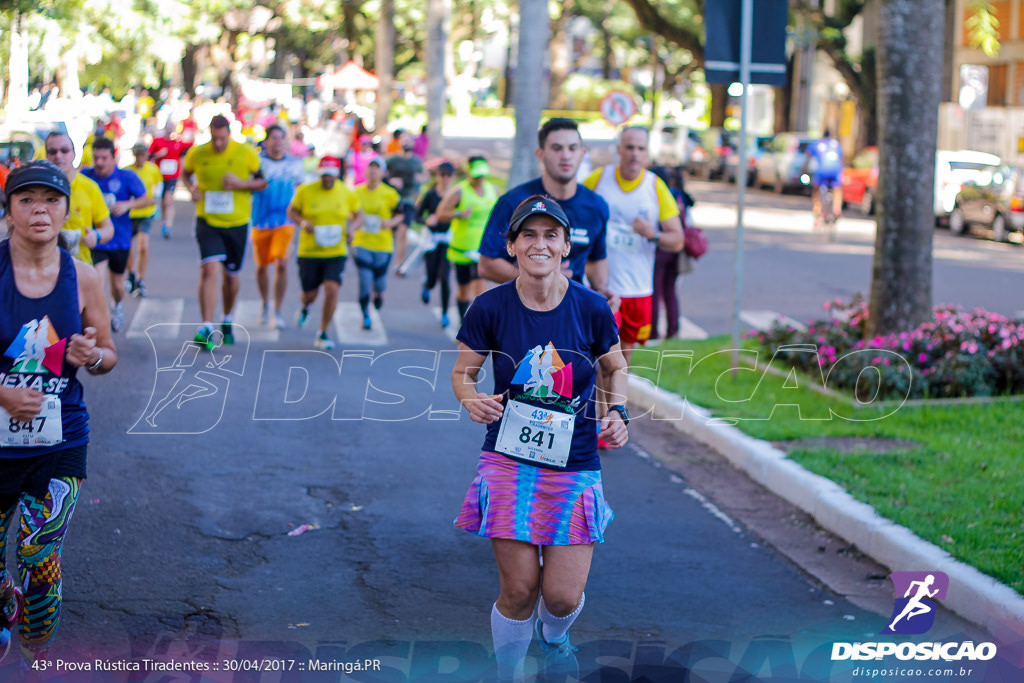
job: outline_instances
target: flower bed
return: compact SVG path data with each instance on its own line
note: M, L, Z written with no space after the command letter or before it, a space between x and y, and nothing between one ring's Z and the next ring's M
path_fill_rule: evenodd
M775 362L783 362L815 376L821 375L828 387L849 391L861 401L919 398L982 397L1024 393L1024 320L1016 320L980 309L968 311L949 305L934 308L933 319L912 330L890 335L866 338L864 333L869 313L864 297L858 294L850 301L835 300L823 306L832 318L809 322L806 332L776 323L770 331L751 333Z

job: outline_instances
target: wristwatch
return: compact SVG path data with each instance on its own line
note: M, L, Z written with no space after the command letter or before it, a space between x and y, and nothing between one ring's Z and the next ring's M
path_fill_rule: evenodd
M630 418L627 410L625 406L621 404L616 404L608 407L608 412L615 411L619 413L625 425L628 425L630 421Z

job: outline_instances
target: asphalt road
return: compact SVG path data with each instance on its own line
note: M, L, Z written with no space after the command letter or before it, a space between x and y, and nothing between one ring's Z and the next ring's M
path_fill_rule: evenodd
M64 550L65 613L51 659L65 670L44 672L42 680L90 681L472 681L489 676L489 614L498 586L488 542L451 527L473 472L484 429L457 413L448 381L454 346L437 322L436 311L418 302L418 277L393 279L374 335L349 329L331 354L312 349L313 330L263 331L242 315L248 334L209 355L186 353L199 319L195 298L196 248L189 234L190 210L182 203L171 241L154 237L148 300L129 302L129 328L116 335L120 366L108 377L85 377L93 431L89 473ZM637 421L630 446L603 457L606 494L617 515L595 557L584 610L572 633L586 680L851 681L856 662L830 662L832 643L878 640L893 600L884 572L843 558L841 542L821 543L816 531L776 524L775 534L828 549L841 568L812 569L795 553L776 550L762 513L778 503L744 485L743 478L702 447L653 422ZM797 317L815 313L824 299L860 289L868 276L868 236L842 228L836 246L794 229L806 200L768 197L764 208L749 211L750 219L780 224L748 232L750 301ZM726 331L731 237L726 227L712 225L722 187L693 183L713 249L683 281L684 312L712 331ZM937 258L937 272L962 278L948 290L999 310L1003 287L968 287L973 280L997 277L1020 283L1019 247L957 240L961 260ZM927 639L964 639L976 636L970 626L943 613ZM251 262L243 273L242 303L250 313L257 298ZM356 299L355 273L350 263L341 295L349 315ZM157 670L147 660L210 668L206 673ZM998 681L992 667L985 673L928 680ZM293 266L287 314L296 309L297 279ZM849 591L828 577L853 572ZM365 661L381 670L351 671ZM0 681L14 671L0 666ZM137 666L138 672L104 670Z

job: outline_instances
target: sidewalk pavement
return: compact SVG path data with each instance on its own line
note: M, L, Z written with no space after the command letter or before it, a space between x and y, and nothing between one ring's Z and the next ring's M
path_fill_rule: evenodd
M830 480L806 470L769 443L748 436L726 421L716 420L708 411L693 405L676 395L656 387L650 381L631 375L629 379L629 400L637 414L650 412L654 419L671 420L676 428L713 448L763 486L811 515L822 527L854 544L863 552L892 571L942 571L950 578L945 607L987 630L1002 644L1019 647L1024 643L1024 599L1016 591L954 558L940 548L920 538L909 530L878 515L871 506L858 501Z

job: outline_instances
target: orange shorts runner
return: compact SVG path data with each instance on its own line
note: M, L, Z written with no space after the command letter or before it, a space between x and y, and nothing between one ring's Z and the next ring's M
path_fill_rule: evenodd
M294 225L285 225L280 227L262 229L254 228L251 232L256 265L261 268L275 261L285 259L288 255L294 232Z

